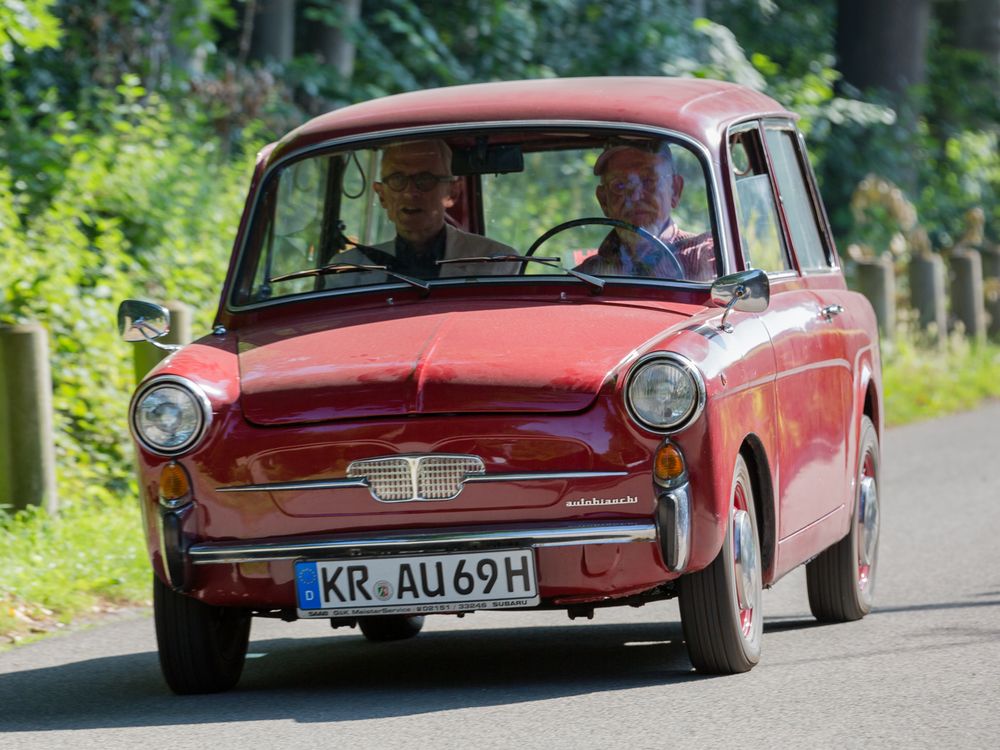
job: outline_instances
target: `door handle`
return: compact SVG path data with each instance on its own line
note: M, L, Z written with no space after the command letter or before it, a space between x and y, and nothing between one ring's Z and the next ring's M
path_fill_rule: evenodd
M844 307L838 304L832 304L826 306L821 309L820 314L826 321L831 321L835 316L844 312Z

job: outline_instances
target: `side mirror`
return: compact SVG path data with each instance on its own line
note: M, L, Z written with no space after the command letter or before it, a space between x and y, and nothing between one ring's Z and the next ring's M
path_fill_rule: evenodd
M744 312L763 312L769 305L769 280L764 270L754 269L718 278L711 287L711 301L717 306L724 307L725 311L719 326L722 331L731 332L733 327L725 321L733 309Z
M145 301L129 299L121 303L118 310L118 331L123 340L127 342L135 342L150 341L164 336L170 331L170 313L165 307ZM156 344L159 348L163 346Z

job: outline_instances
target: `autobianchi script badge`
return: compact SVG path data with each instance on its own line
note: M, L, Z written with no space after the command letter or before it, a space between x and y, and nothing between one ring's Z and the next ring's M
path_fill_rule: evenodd
M578 500L568 501L565 503L566 507L606 506L627 505L639 503L638 497L629 495L621 498L598 498L594 497L590 499L582 498Z

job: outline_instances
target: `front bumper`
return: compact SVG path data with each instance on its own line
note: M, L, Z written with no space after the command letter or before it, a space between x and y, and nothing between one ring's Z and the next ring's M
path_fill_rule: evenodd
M183 534L184 520L191 508L159 509L160 538L163 567L173 588L180 591L190 590L193 582L194 566L233 565L256 563L289 562L300 559L338 559L399 553L472 551L515 547L546 548L603 545L657 544L665 568L672 573L683 573L690 556L691 512L689 486L685 484L659 495L655 517L649 521L568 521L555 523L465 527L352 533L324 536L194 542Z
M240 563L303 559L334 559L376 554L443 551L465 551L516 546L534 548L599 544L618 544L655 541L657 528L653 522L586 523L576 522L541 526L519 527L484 527L448 530L386 532L375 534L347 534L336 537L314 540L287 539L256 542L209 542L191 545L187 551L192 564Z

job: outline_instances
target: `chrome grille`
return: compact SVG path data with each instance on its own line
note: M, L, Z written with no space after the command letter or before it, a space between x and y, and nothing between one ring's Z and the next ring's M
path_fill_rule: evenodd
M457 496L461 491L464 480L471 475L481 475L486 470L483 461L477 456L463 455L431 454L431 455L381 457L352 462L347 469L347 477L365 479L373 496L379 501L392 502L447 500Z

